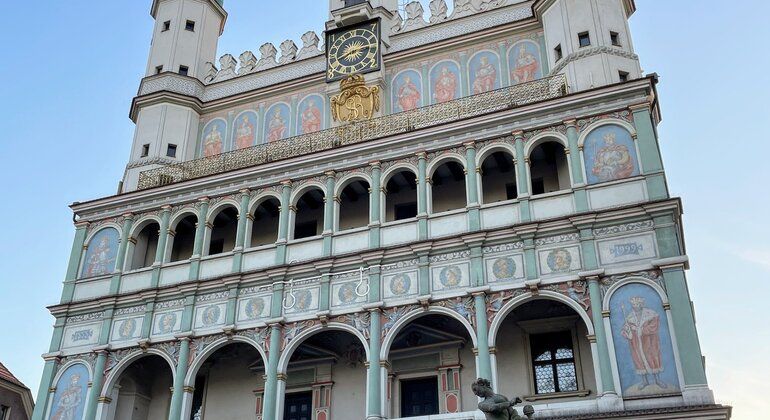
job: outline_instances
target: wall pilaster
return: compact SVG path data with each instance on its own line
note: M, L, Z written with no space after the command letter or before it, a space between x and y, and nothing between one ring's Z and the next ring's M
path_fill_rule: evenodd
M250 190L246 189L239 190L239 198L240 198L237 229L236 234L236 241L234 249L232 272L237 273L241 271L245 239L249 214Z
M193 253L191 260L189 279L191 281L197 280L200 272L200 261L202 256L206 230L206 226L209 208L209 197L200 198L197 204L198 210L198 217L194 242Z
M61 298L61 304L70 303L74 297L75 283L78 277L78 273L84 250L85 240L87 236L89 223L85 222L78 222L75 224L76 230L70 255Z

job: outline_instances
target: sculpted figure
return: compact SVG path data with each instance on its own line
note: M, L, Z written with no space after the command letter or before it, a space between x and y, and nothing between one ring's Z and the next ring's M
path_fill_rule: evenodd
M517 410L513 408L516 404L521 403L521 399L517 398L512 401L502 395L494 393L490 383L487 379L479 378L472 385L473 393L483 400L478 405L479 410L484 412L487 420L518 420L531 419L534 413L534 408L530 405L525 406L523 410L526 417L523 417L518 414Z

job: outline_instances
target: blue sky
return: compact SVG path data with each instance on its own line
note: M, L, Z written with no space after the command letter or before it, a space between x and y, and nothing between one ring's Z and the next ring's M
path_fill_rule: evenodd
M645 71L660 74L659 93L664 119L660 127L661 147L672 194L683 198L687 250L692 266L688 276L711 386L721 402L735 405L734 419L756 419L770 411L770 401L764 394L770 374L770 329L765 321L770 267L770 225L767 221L770 173L768 135L770 84L767 77L770 4L763 0L721 1L683 1L637 0L638 10L631 21L634 43ZM123 173L134 129L128 117L129 106L144 72L153 21L149 15L150 0L52 1L42 2L18 1L5 5L0 21L4 62L0 69L0 125L5 136L0 141L0 197L0 219L4 222L0 253L0 359L36 393L43 364L39 356L47 350L54 320L44 307L58 301L74 230L68 203L113 194ZM244 50L256 51L265 41L277 44L290 37L296 41L307 29L322 30L327 8L325 0L284 0L280 2L226 0L230 18L220 44L220 53L240 54Z

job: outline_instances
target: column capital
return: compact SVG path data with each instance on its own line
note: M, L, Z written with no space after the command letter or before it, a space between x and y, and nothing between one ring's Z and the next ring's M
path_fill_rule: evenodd
M514 136L515 140L523 140L524 136L524 131L522 130L517 130L510 133Z
M563 121L563 123L566 127L571 128L577 128L577 119L573 119L575 118L571 119L568 119Z
M74 224L75 228L78 229L85 229L89 227L90 223L91 222L85 221L76 221Z
M284 188L291 188L293 184L293 183L289 178L288 180L284 180L280 182L280 185Z
M420 152L415 153L415 156L419 159L426 159L427 157L427 152L423 151L418 151Z
M659 269L663 270L670 269L680 269L685 270L689 269L689 257L686 255L682 255L673 257L660 259L652 261L652 265Z
M324 172L325 177L326 175L327 180L331 178L332 179L336 176L336 172L332 170L331 170Z
M245 189L240 189L238 192L238 197L240 198L249 197L251 193L251 190L247 188L243 188Z
M161 212L166 213L171 211L172 210L172 206L170 205L163 205L161 208Z
M197 199L198 203L209 203L211 197L205 196Z
M632 112L640 111L644 110L649 111L651 107L651 103L648 101L646 101L641 103L632 105L631 105L627 108Z
M373 161L369 163L369 166L373 169L381 169L382 164L381 161L377 160L378 161Z
M581 279L589 281L598 281L604 275L605 271L604 269L597 269L599 270L595 270L580 272L578 272L578 275Z
M469 142L464 142L463 145L464 146L466 150L474 149L476 148L475 141L467 141Z

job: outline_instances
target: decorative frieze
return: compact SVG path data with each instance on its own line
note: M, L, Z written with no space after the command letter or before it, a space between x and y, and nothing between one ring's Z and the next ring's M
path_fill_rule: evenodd
M625 233L632 232L649 230L654 227L654 222L650 220L648 221L644 221L636 222L613 226L599 228L593 229L593 235L599 237Z
M567 242L574 242L579 241L580 237L578 233L571 233L567 234L564 234L542 238L535 239L535 245L538 247Z
M125 308L120 308L115 310L114 314L116 317L119 316L130 315L135 314L144 313L146 309L146 305L139 305L141 306L136 306Z
M606 293L615 283L632 278L642 278L656 283L665 291L665 284L661 272L657 270L649 270L647 271L643 271L604 277L600 279L601 296L604 297Z
M91 321L95 321L103 319L104 315L104 312L97 312L93 313L78 315L67 318L67 324L81 323Z
M160 311L160 310L173 308L180 307L185 305L186 299L182 298L180 299L160 302L155 305L155 311Z

